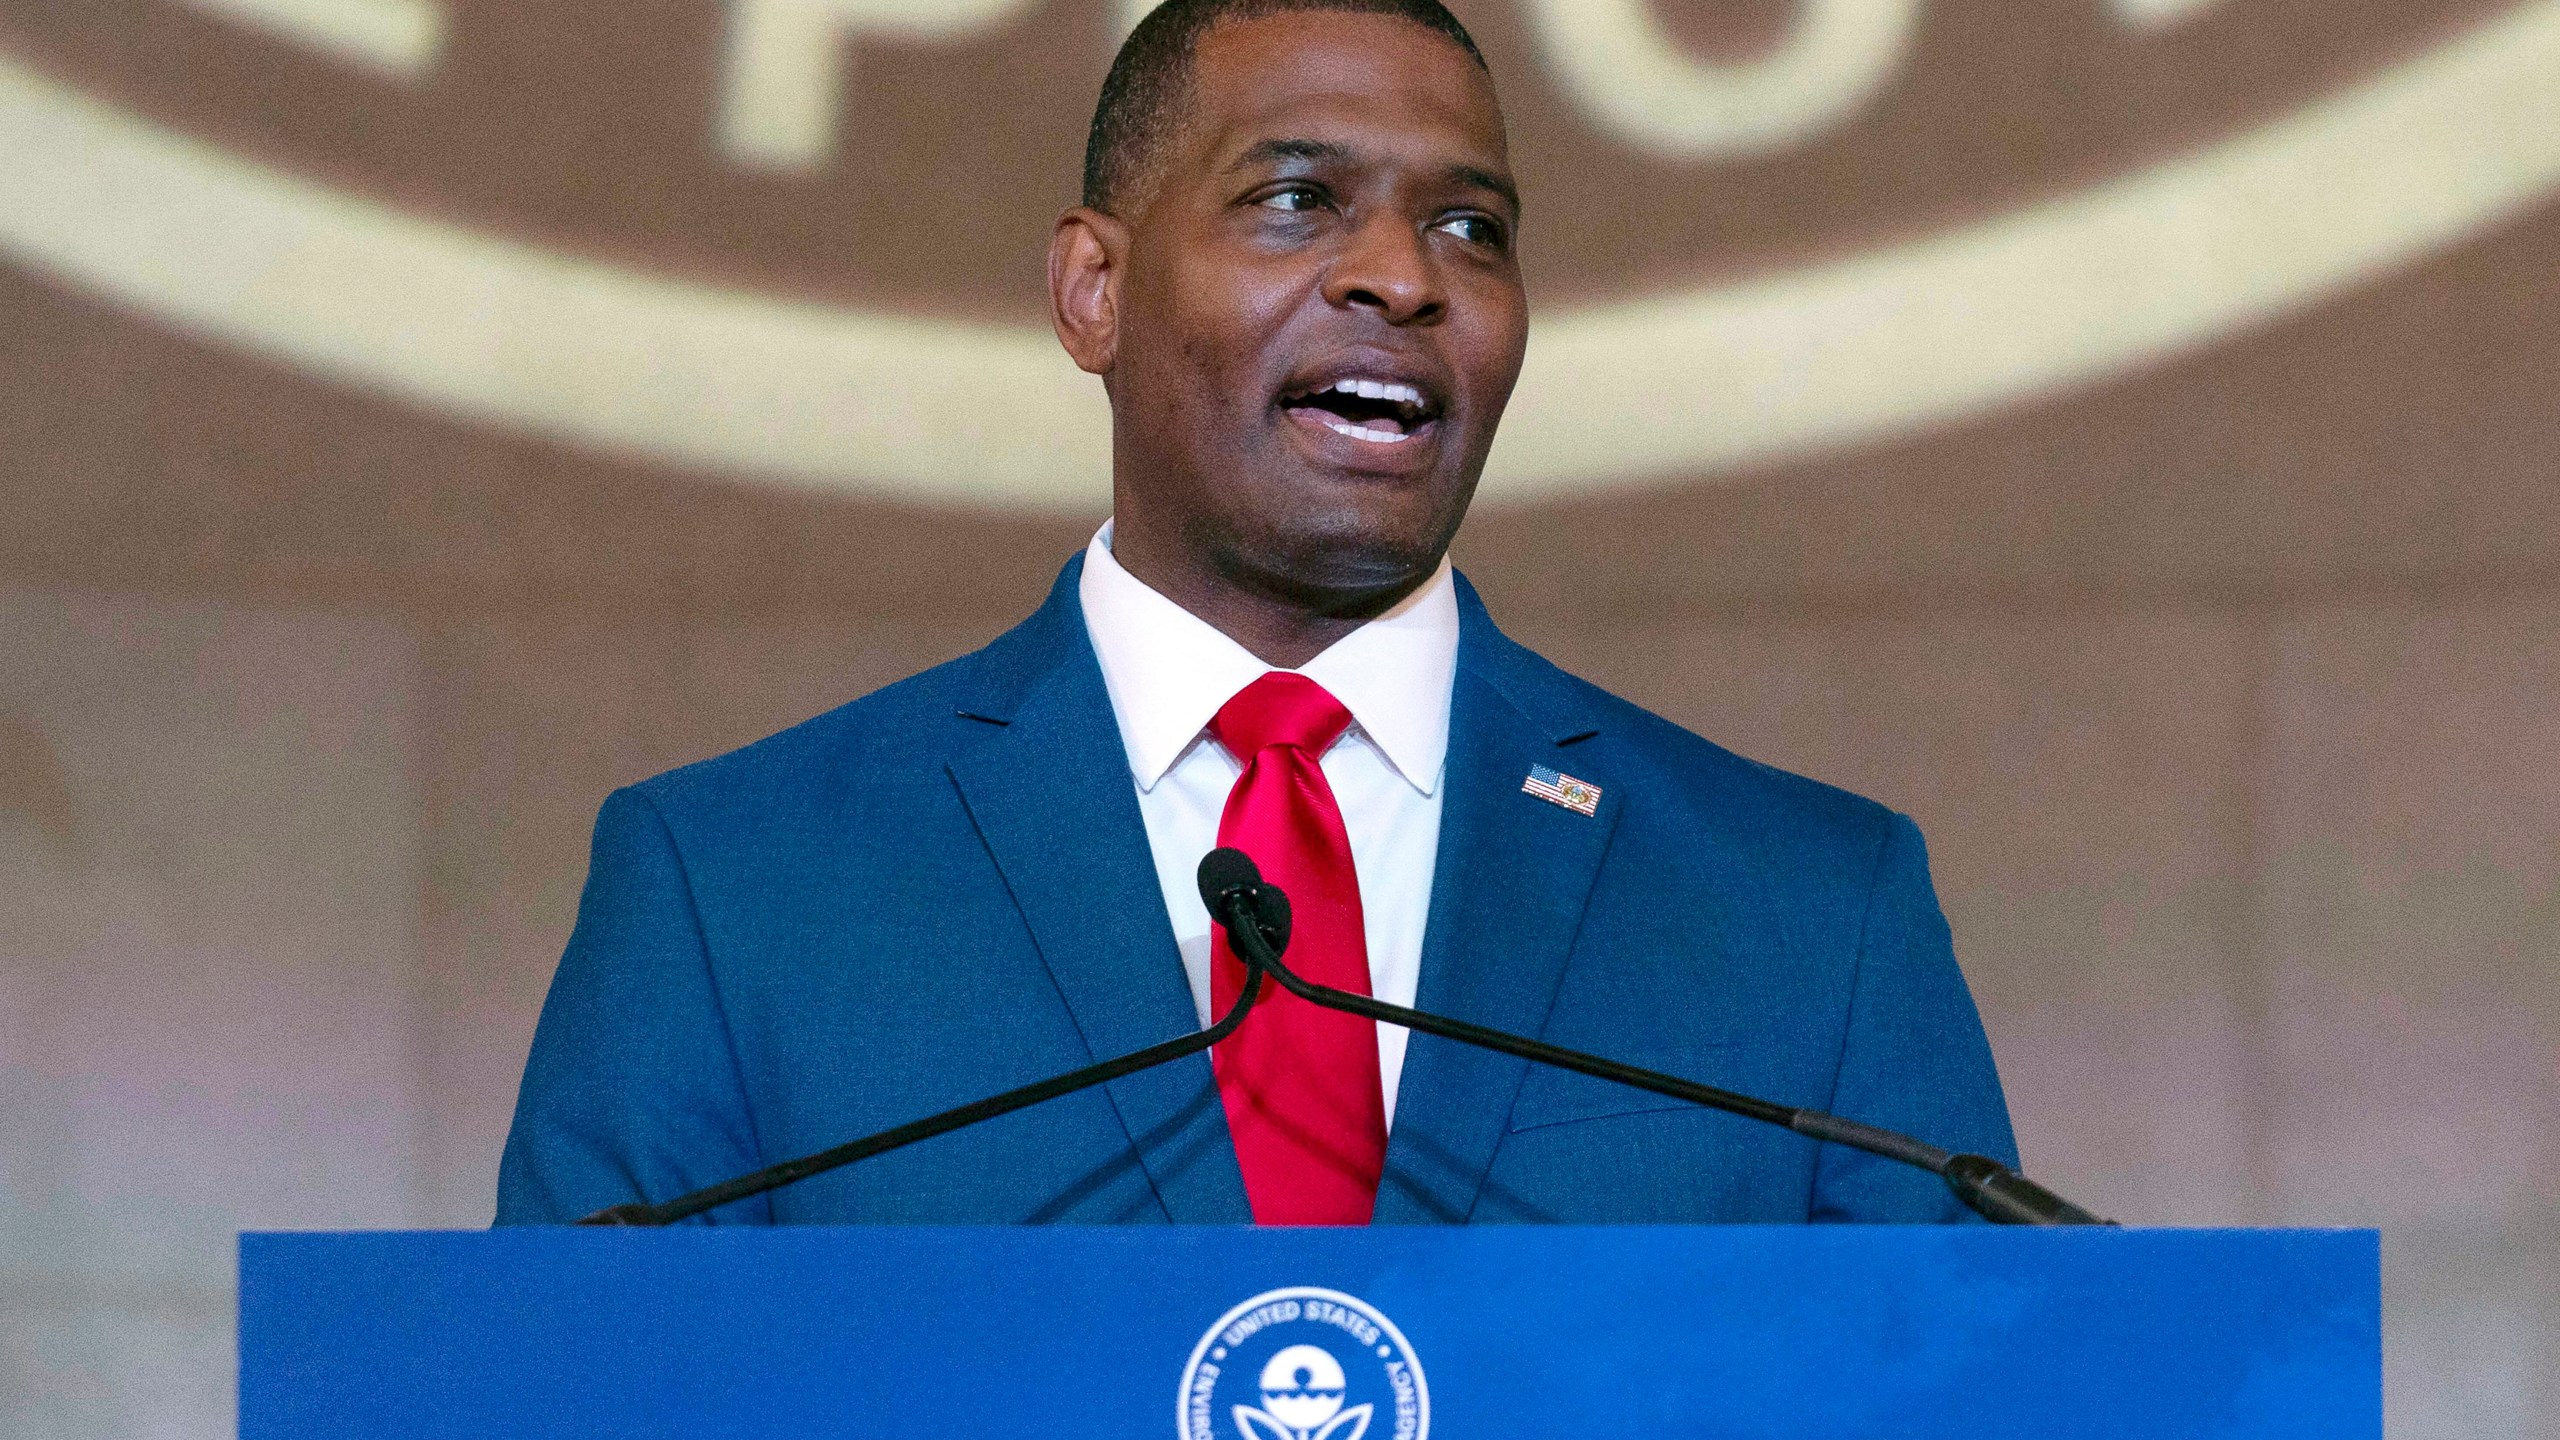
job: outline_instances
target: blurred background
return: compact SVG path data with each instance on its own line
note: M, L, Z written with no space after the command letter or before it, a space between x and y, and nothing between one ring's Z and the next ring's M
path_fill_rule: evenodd
M2526 0L1467 0L1513 119L1538 335L1459 559L1518 638L1734 749L1878 796L1920 820L2036 1174L2132 1223L2381 1227L2394 1437L2560 1435L2560 2ZM1105 412L1045 334L1041 259L1104 64L1138 0L0 0L0 1431L34 1440L230 1433L233 1235L245 1228L484 1225L519 1066L584 873L587 826L610 787L737 745L984 642L1027 610L1103 513Z

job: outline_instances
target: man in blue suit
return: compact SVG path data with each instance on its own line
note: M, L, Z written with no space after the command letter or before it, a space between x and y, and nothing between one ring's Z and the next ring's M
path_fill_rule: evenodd
M1198 1028L1231 998L1238 973L1189 886L1208 848L1246 840L1300 903L1292 962L1352 989L2014 1161L2000 1086L1909 821L1865 800L1742 759L1564 673L1502 635L1446 558L1518 371L1528 325L1502 120L1480 55L1437 0L1172 0L1134 31L1107 80L1088 151L1084 202L1059 220L1049 263L1056 329L1076 362L1102 378L1114 411L1114 517L1028 620L989 647L742 750L620 791L602 809L581 914L542 1015L499 1181L500 1222L560 1221L635 1198L655 1201ZM1781 1130L1291 1002L1267 1001L1218 1049L712 1212L712 1222L1797 1222L1965 1219L1934 1177Z

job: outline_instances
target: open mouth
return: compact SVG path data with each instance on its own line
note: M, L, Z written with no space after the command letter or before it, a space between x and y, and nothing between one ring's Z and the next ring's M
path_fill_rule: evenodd
M1403 382L1364 377L1345 377L1283 394L1281 406L1295 418L1312 422L1352 439L1381 446L1407 443L1428 428L1439 417L1439 403L1416 386Z

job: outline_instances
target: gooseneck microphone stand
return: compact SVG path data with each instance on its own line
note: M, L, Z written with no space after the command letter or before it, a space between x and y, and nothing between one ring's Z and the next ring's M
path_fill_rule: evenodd
M1208 1050L1234 1033L1258 1000L1265 976L1311 1004L1619 1083L1786 1128L1816 1140L1837 1143L1915 1166L1940 1176L1963 1203L1992 1221L2010 1224L2112 1225L1985 1156L1951 1153L1908 1136L1810 1109L1791 1107L1305 981L1280 961L1290 933L1290 903L1279 887L1263 882L1253 862L1240 851L1221 847L1203 859L1198 876L1203 899L1247 971L1241 993L1226 1015L1199 1031L655 1204L636 1201L599 1210L575 1223L594 1226L664 1226L887 1152Z
M580 1226L663 1226L851 1164L984 1121L1199 1053L1228 1038L1241 1024L1263 990L1260 963L1248 959L1243 989L1227 1014L1205 1029L889 1129L824 1151L787 1161L657 1204L631 1202L599 1210L574 1222ZM1276 955L1288 941L1285 920L1266 953Z
M1965 1205L1994 1223L2035 1225L2113 1225L1989 1157L1949 1152L1903 1134L1807 1108L1786 1106L1462 1021L1383 1002L1368 996L1308 982L1282 963L1273 933L1286 943L1289 903L1278 887L1262 881L1250 857L1225 846L1203 858L1198 877L1202 896L1252 978L1266 974L1292 994L1312 1004L1617 1083L1789 1129L1808 1138L1840 1144L1908 1164L1939 1176Z

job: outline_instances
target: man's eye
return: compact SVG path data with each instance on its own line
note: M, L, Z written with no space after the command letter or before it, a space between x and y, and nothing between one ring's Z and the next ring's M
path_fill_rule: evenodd
M1499 248L1504 240L1502 226L1489 217L1477 213L1446 217L1434 227L1470 243L1491 248Z
M1300 212L1316 209L1322 203L1320 194L1311 186L1290 186L1274 192L1259 202L1263 207L1290 212Z

